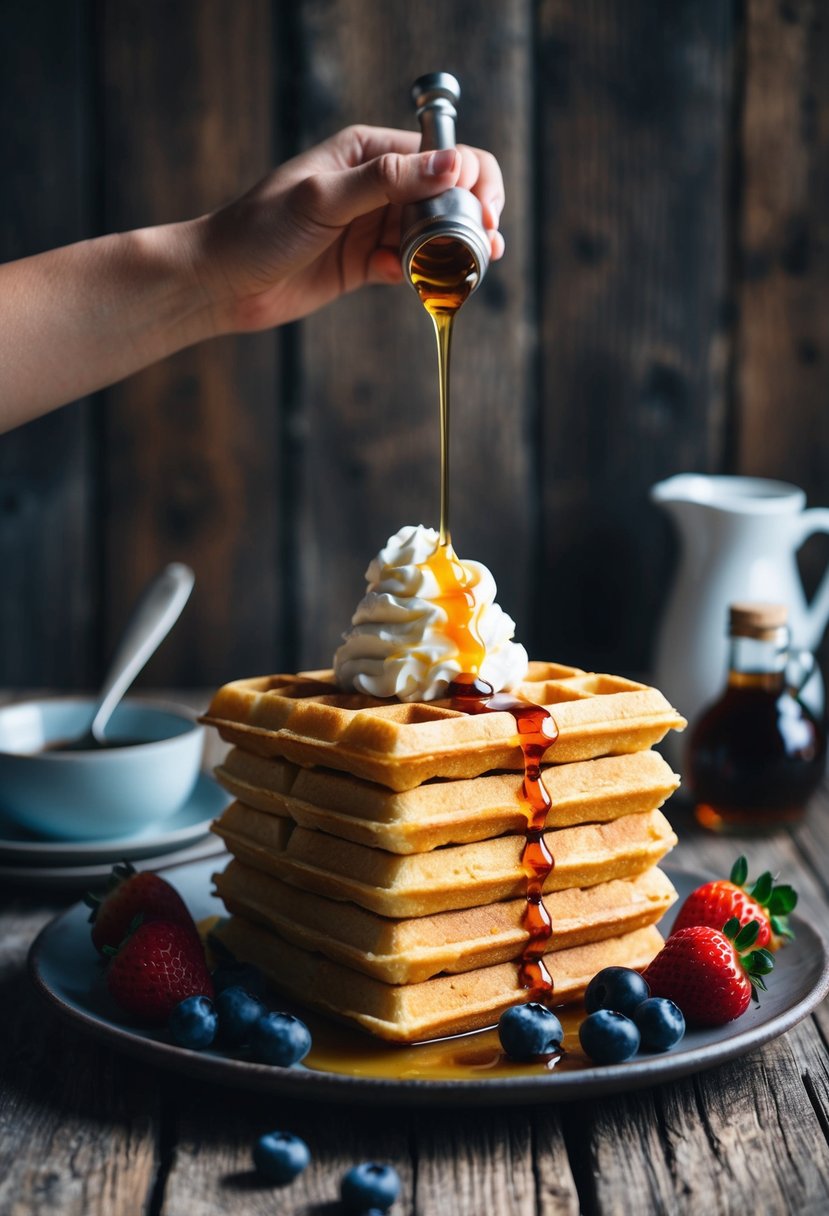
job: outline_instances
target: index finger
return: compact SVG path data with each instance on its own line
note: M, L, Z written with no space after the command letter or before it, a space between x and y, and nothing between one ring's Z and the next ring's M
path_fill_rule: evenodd
M420 132L357 124L343 129L320 145L318 149L333 159L331 167L354 168L388 152L409 155L420 151L421 137ZM458 185L473 192L484 206L486 226L496 229L505 198L503 178L498 161L489 151L459 143L458 149L463 157Z
M462 155L462 165L458 185L473 192L479 198L485 209L485 221L488 227L497 228L499 218L505 202L505 193L503 179L500 167L495 157L487 151L459 143L458 148Z
M354 168L387 152L410 154L419 152L421 137L419 132L357 124L344 129L325 141L320 147L333 155L336 164L332 167Z

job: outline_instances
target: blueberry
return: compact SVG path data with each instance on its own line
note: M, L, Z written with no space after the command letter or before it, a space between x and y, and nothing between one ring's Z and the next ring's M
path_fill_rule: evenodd
M667 1051L681 1040L685 1032L685 1020L681 1011L673 1001L660 997L652 997L642 1002L634 1012L633 1019L640 1032L642 1048L652 1051Z
M648 984L638 972L627 967L606 967L597 973L590 982L585 993L584 1001L586 1012L590 1014L602 1009L611 1010L632 1017L635 1008L650 996L650 990Z
M601 1009L589 1015L581 1024L579 1031L579 1037L581 1045L586 1054L597 1064L611 1064L620 1063L631 1058L638 1050L640 1042L639 1030L631 1019L624 1015L615 1011Z
M254 996L262 998L265 994L266 982L264 975L260 969L253 964L234 962L227 962L219 965L212 974L213 985L216 994L231 986L241 987Z
M498 1029L500 1041L504 1051L512 1060L528 1062L553 1055L560 1049L563 1037L563 1029L557 1016L540 1003L532 1002L510 1007L501 1016Z
M239 986L227 987L217 995L215 1002L219 1020L219 1031L222 1042L229 1047L239 1046L247 1042L253 1025L266 1013L265 1006L253 995Z
M341 1197L343 1204L348 1212L364 1213L367 1209L374 1208L384 1212L394 1203L400 1191L400 1179L395 1169L388 1165L370 1162L358 1164L347 1171L341 1182Z
M204 996L195 995L182 1000L171 1012L168 1025L171 1036L176 1044L194 1050L201 1050L210 1046L215 1039L218 1022L217 1013L211 1000Z
M311 1046L311 1034L305 1023L295 1016L285 1013L272 1012L260 1017L250 1028L250 1044L256 1058L266 1064L288 1067L298 1062L306 1056Z
M310 1152L304 1141L290 1132L274 1131L261 1136L253 1148L253 1158L256 1169L270 1180L280 1185L287 1185L306 1168L310 1160Z

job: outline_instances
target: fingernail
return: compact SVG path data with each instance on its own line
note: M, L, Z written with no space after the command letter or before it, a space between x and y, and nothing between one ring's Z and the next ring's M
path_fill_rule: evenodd
M492 219L493 223L493 227L497 229L499 222L503 203L499 198L495 197L487 200L487 208Z
M438 176L446 173L454 168L457 152L453 147L448 149L443 149L433 152L427 161L424 170L427 175Z

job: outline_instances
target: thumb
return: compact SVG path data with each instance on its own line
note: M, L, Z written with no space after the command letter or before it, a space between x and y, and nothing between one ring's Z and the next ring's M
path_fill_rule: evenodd
M298 210L302 209L306 218L325 226L343 227L358 217L391 203L401 204L431 197L455 184L460 174L461 155L456 148L407 155L390 152L351 169L317 173L306 179L296 187L294 203Z

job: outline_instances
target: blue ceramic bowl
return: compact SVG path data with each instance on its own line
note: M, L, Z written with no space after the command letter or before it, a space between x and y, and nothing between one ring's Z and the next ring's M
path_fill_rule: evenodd
M189 797L199 774L205 733L185 707L126 699L115 710L105 732L110 739L131 744L94 751L70 752L42 750L53 743L78 737L87 730L94 711L93 699L64 697L22 702L0 709L0 813L39 836L66 841L105 839L127 836L173 815Z

